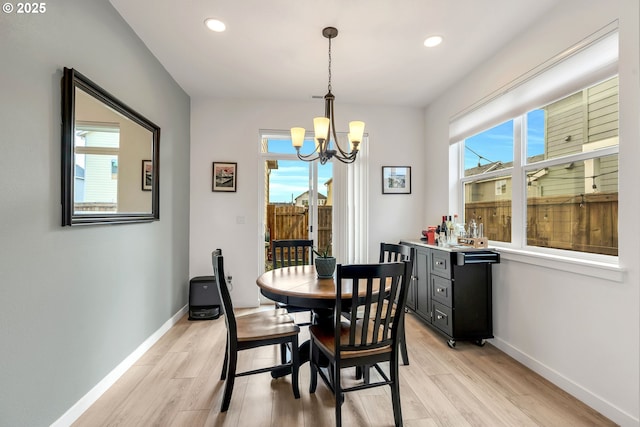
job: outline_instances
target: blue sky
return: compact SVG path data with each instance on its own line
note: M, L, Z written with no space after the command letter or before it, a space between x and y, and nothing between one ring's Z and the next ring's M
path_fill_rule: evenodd
M492 162L500 161L504 163L513 161L513 121L510 120L465 140L465 150L464 163L465 169L476 167L479 161L483 166ZM527 114L527 157L544 153L544 110L533 110Z
M310 163L297 160L279 160L278 163L279 168L271 171L270 182L270 194L269 203L285 202L290 203L294 198L308 190L309 172ZM326 196L326 188L323 184L332 177L332 166L330 162L324 165L320 165L319 162L313 162L318 164L318 189L320 193ZM290 140L269 140L269 151L281 153L296 153L292 145ZM303 154L311 152L312 141L305 141L305 144L301 150Z

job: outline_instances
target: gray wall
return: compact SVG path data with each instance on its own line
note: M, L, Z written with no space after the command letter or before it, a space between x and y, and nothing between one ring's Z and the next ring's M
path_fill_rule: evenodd
M0 426L43 426L52 424L187 303L188 272L189 200L190 100L106 0L60 0L47 3L46 13L39 15L0 14L0 213ZM161 221L152 223L108 226L61 227L60 184L60 81L63 67L73 67L161 127Z

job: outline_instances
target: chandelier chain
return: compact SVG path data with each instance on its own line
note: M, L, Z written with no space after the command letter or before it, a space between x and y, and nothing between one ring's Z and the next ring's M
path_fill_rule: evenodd
M332 75L331 74L331 64L332 60L331 51L331 41L332 37L329 37L328 61L328 90L330 93L332 89L331 80Z

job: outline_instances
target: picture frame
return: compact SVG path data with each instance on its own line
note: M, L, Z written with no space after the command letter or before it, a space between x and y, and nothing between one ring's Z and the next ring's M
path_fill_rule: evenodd
M411 166L382 166L382 194L411 194Z
M153 165L152 160L142 160L142 173L141 180L142 188L141 186L142 191L152 191L153 173Z
M237 163L233 162L213 162L212 177L212 192L236 192L237 184Z

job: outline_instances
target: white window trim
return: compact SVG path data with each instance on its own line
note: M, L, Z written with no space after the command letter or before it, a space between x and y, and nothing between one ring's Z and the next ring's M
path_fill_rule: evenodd
M607 280L622 283L624 280L626 269L619 265L601 261L575 258L575 256L566 256L562 254L545 253L541 251L535 251L504 246L495 244L488 247L500 253L502 260L514 261L538 266ZM559 250L551 251L548 252L568 252Z

